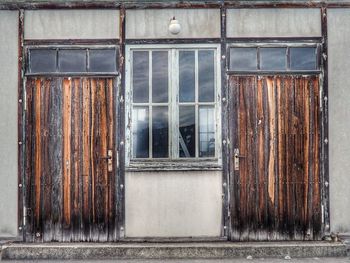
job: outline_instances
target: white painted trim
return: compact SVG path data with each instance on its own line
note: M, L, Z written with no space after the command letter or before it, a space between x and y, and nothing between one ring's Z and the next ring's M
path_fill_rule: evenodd
M178 122L173 120L172 118L178 118L178 92L179 88L178 75L178 51L189 49L196 50L201 49L213 49L216 60L214 67L215 95L216 101L213 103L201 103L201 105L215 105L216 102L215 112L216 142L216 151L214 161L220 165L222 164L221 127L221 57L220 44L154 44L149 44L145 45L126 45L126 68L125 75L126 79L125 83L126 105L125 103L126 133L126 144L125 148L126 152L126 167L129 166L132 155L132 143L131 122L128 121L131 120L132 100L132 86L131 82L132 70L132 50L142 51L169 50L169 103L169 113L171 109L174 113L169 115L169 129L173 130L169 134L170 144L171 148L170 152L169 161L175 160L179 160L178 155L178 136L173 131L178 129ZM199 160L198 153L196 153L197 158L191 158L194 162ZM196 86L198 86L198 73L196 73ZM198 72L198 60L196 59L196 72ZM197 99L195 104L197 109L198 107ZM196 143L196 152L198 151L197 142ZM198 51L196 51L196 58L198 57ZM151 67L150 69L150 79L151 77ZM197 93L195 97L199 97ZM197 141L198 139L198 131L197 134ZM161 103L158 105L165 105ZM175 143L177 145L171 145Z

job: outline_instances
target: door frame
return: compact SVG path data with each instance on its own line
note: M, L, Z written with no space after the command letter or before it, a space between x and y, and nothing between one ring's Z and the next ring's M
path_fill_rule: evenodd
M322 237L329 236L330 232L329 184L328 131L328 91L327 38L327 29L326 25L327 21L326 9L321 8L322 26L322 37L304 38L266 38L230 39L226 45L226 55L227 59L226 68L226 76L227 80L233 75L243 76L246 75L271 75L275 74L282 75L306 74L319 76L320 94L320 100L319 104L321 113L320 127L321 139L320 173L321 187L321 218L322 222L321 227ZM230 70L229 66L230 60L230 47L309 47L316 46L317 50L316 62L319 66L319 70L307 72L263 71L241 71L241 72ZM228 147L228 151L227 172L230 178L229 189L231 189L232 174L238 171L230 171L230 162L234 153L231 151L234 145L238 145L238 134L234 135L235 141L230 143L231 147ZM226 110L223 106L223 111L227 113L227 121L229 121L228 111L229 107L226 103ZM231 231L232 229L231 220L229 220L229 239L231 239ZM238 101L237 97L229 102L237 105ZM228 142L231 135L228 128ZM226 86L226 90L230 89L227 81ZM235 112L236 118L238 117L239 111ZM229 200L229 206L231 201Z
M19 69L18 96L19 100L18 109L18 136L19 140L18 155L18 185L19 189L18 194L18 235L19 239L25 242L27 241L27 233L26 228L28 215L31 211L27 203L25 175L25 168L26 148L24 143L26 134L25 119L26 121L26 82L28 78L37 77L84 77L88 78L101 77L108 77L113 79L113 83L114 92L113 96L115 117L116 117L114 131L115 149L113 149L117 154L114 160L116 169L114 173L117 193L116 204L117 240L123 235L124 215L124 193L123 189L124 179L124 128L124 102L123 98L124 94L123 81L122 77L124 68L123 48L119 45L118 40L110 39L97 39L71 40L24 40L24 36L23 32L24 26L24 11L20 9L19 24L19 43ZM33 47L36 48L40 47L45 48L99 48L115 48L117 51L116 61L117 69L117 74L104 73L82 74L67 73L49 74L27 74L26 72L29 61L28 56L28 50Z

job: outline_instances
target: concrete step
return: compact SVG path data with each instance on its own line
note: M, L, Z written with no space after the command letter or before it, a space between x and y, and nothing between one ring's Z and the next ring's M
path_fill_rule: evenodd
M189 243L88 243L13 243L2 245L2 259L25 260L39 260L43 259L48 260L58 260L73 259L77 260L98 259L193 259L211 259L246 258L250 256L254 258L284 258L288 256L292 258L313 257L342 257L346 256L346 247L344 243L340 242L327 242L247 242L243 243L233 242Z

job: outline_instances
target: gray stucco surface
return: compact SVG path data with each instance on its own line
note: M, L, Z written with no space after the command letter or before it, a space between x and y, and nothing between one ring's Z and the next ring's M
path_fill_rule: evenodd
M220 38L220 9L150 9L148 10L126 10L126 38L131 39L135 39L139 38L142 39L165 38ZM171 34L168 29L170 21L174 16L179 22L181 26L181 30L179 34L175 35Z
M349 189L350 185L350 106L350 89L349 85L350 81L350 76L349 72L350 66L350 9L330 9L328 12L328 34L329 44L328 48L329 56L329 138L330 184L331 230L335 232L350 232L350 193Z
M264 8L260 9L228 9L227 14L227 36L230 37L306 37L321 36L321 28L320 9L313 8L307 9L295 9Z
M25 38L28 39L115 39L119 38L119 10L31 10L27 10L25 13Z
M17 235L17 144L17 91L18 87L17 70L18 65L17 61L18 53L18 11L0 11L0 80L0 148L0 213L0 237L5 236L9 237Z

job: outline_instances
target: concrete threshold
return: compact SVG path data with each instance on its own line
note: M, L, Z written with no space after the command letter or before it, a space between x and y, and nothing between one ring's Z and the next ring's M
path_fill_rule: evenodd
M223 242L189 243L88 243L13 243L2 245L2 259L25 260L39 260L43 259L48 260L60 260L73 259L77 260L92 259L193 259L210 259L245 258L249 256L256 258L283 258L288 255L292 258L303 257L337 257L346 256L346 247L344 243L340 242L308 242L305 241L301 242Z

